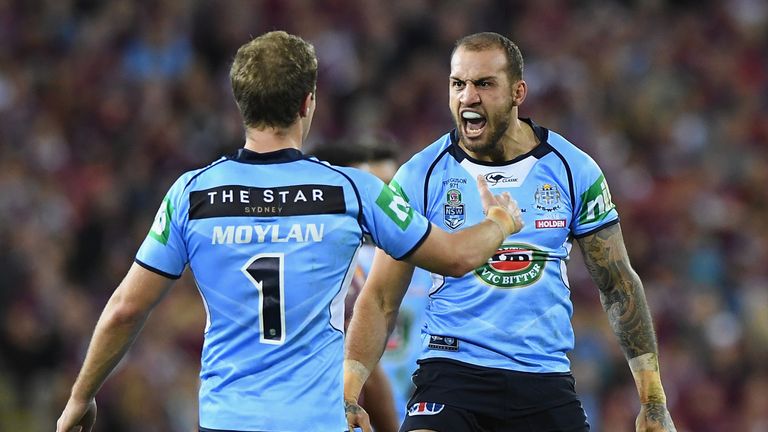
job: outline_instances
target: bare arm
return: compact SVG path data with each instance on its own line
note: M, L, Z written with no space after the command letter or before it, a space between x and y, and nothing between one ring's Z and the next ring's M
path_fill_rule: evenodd
M510 235L518 232L523 226L520 210L517 204L508 193L494 196L490 191L485 180L482 176L478 176L477 183L486 217L481 223L456 232L449 233L440 229L433 225L429 236L407 260L410 263L438 274L455 277L460 277L485 263L496 252L503 241Z
M627 359L637 387L642 408L637 424L637 431L674 431L675 428L666 406L666 398L661 382L659 369L657 344L651 317L640 278L631 267L619 224L615 224L578 240L587 267L600 292L601 302L614 332Z
M439 274L459 277L487 262L506 238L522 229L523 223L517 203L506 193L496 196L491 193L483 177L478 175L478 186L486 216L483 222L455 233L448 233L434 226L426 239L405 262L395 260L382 251L377 250L371 270L364 287L355 305L355 312L348 330L344 365L345 405L350 429L366 421L361 414L357 401L363 385L383 353L386 341L395 324L400 304L410 282L415 265Z
M375 366L363 387L362 392L362 398L363 408L369 413L372 426L374 427L376 432L397 432L399 428L399 421L396 412L391 384L381 365Z
M400 304L406 291L415 267L409 263L395 260L381 250L377 249L372 266L364 287L355 304L355 311L347 332L344 374L345 399L357 401L364 383L382 355L386 341L396 322Z
M73 386L69 401L57 423L57 432L67 431L78 425L84 426L84 431L89 431L95 419L95 406L94 397L108 376L130 347L152 310L168 291L171 285L171 281L134 263L121 283L111 296L97 323L81 370Z

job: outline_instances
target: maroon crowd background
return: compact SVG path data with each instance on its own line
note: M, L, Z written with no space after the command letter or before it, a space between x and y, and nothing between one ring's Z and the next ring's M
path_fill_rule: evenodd
M401 143L403 161L452 127L447 102L449 53L456 38L477 31L498 31L515 40L524 52L529 93L521 114L564 135L599 161L611 186L634 267L643 280L657 327L664 380L671 411L680 432L768 432L768 81L768 3L762 0L700 1L592 1L276 0L268 1L0 0L0 431L51 431L65 402L99 312L129 266L165 192L175 178L243 145L242 127L228 87L228 67L236 48L253 36L277 28L298 34L315 44L320 63L318 107L308 147L385 133ZM204 314L197 291L187 274L155 312L136 345L100 393L97 431L195 431L196 389ZM595 432L631 431L639 405L631 376L601 308L596 291L575 249L570 269L577 347L571 355L578 386Z

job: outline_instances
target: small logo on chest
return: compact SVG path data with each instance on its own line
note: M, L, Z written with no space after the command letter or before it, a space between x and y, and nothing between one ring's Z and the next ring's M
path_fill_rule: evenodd
M556 185L550 183L546 183L539 186L534 195L535 203L535 207L539 210L547 212L553 212L560 209L561 194Z
M446 202L444 205L444 222L446 226L452 229L456 229L465 223L465 206L462 202L462 198L461 191L457 189L449 189L446 195Z

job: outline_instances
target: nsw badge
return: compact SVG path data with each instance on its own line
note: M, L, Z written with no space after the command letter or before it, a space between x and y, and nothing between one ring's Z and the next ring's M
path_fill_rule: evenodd
M465 220L465 206L462 202L462 197L461 192L457 189L451 189L447 191L446 202L444 205L444 221L446 226L452 229L456 229L464 224Z

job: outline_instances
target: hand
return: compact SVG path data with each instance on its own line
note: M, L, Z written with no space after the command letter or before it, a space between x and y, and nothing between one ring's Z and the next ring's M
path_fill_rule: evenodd
M636 420L636 432L676 432L676 429L669 412L665 404L657 403L648 403L646 404L642 404L640 412Z
M354 431L355 426L361 428L363 432L373 432L369 417L367 413L356 401L350 400L344 400L345 412L349 429L350 432Z
M490 219L499 224L500 227L510 235L519 232L522 228L524 224L522 218L520 209L517 203L507 191L499 195L493 195L490 191L487 183L485 179L482 175L477 175L477 182L480 194L484 212ZM502 220L498 220L495 214L490 210L494 207L497 207L503 210L502 216Z
M97 408L95 398L88 401L80 401L70 398L65 408L57 422L56 432L90 432L96 420Z

